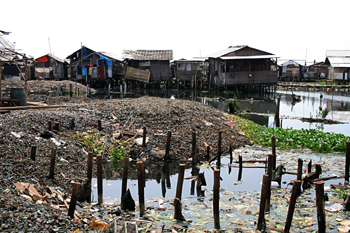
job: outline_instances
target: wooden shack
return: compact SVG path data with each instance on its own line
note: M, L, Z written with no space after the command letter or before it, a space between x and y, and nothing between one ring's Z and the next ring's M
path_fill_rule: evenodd
M215 53L208 56L210 77L209 78L211 83L217 86L248 86L253 85L268 86L277 84L277 56L271 53L265 52L245 45L243 46L231 46L226 49Z
M278 73L279 80L284 81L295 81L300 80L300 79L302 76L302 71L304 70L304 66L298 61L294 60L281 60L278 62L279 70L279 75Z
M113 85L118 81L123 79L124 73L124 63L122 59L111 53L103 52L97 52L84 46L66 58L70 60L70 64L68 70L68 75L71 80L76 80L82 83L91 85L89 87L104 87L107 83Z
M34 77L36 78L53 79L58 80L62 80L67 78L67 65L68 63L61 59L49 53L36 59L35 68L35 72Z
M137 51L129 50L123 50L123 57L126 62L127 66L125 77L125 80L138 81L138 82L158 84L166 83L170 84L171 79L170 72L170 62L173 58L173 50L135 50Z
M328 80L343 82L349 82L350 72L350 50L327 50L326 53L326 58L325 62L328 66Z
M207 63L204 59L198 60L193 60L181 59L179 60L174 60L171 65L171 67L172 77L176 80L177 84L185 87L190 85L193 89L197 87L202 88L203 86L207 81L207 75L209 71L208 61Z

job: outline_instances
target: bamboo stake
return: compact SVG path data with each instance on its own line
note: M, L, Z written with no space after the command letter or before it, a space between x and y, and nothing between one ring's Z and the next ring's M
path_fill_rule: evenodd
M166 144L165 155L164 159L167 160L169 159L170 143L171 141L171 136L172 132L170 131L168 131L167 134L167 139Z
M121 201L121 208L123 211L124 207L123 198L127 190L127 186L128 172L129 162L129 158L124 158L123 172L122 183Z
M294 180L293 185L291 197L289 205L287 217L284 230L285 233L288 233L290 230L291 225L293 217L294 210L297 198L298 197L301 185L301 181L299 180Z
M196 133L194 130L192 133L192 163L196 163L197 161L195 160L197 160L196 145Z
M220 169L215 169L214 172L214 176L213 195L213 205L214 221L214 225L215 229L220 229L220 222L219 203L219 198L220 180Z
M89 189L89 194L87 198L88 202L89 202L93 201L91 199L91 188L92 174L93 158L93 152L89 151L88 153L87 164L87 178L89 183L90 191Z
M54 179L54 171L55 163L56 151L57 149L53 147L51 153L51 157L50 170L49 179Z
M182 192L183 183L184 177L185 164L180 164L179 167L178 179L177 183L176 194L176 198L179 198L177 199L181 200Z
M265 211L268 212L270 211L270 207L271 191L271 179L272 175L273 161L273 156L274 155L270 154L268 156L268 161L267 174L269 178L268 177L267 191L267 195L266 202Z
M36 146L32 146L31 149L31 158L34 162L35 161L36 153Z
M324 190L324 182L320 181L319 181L315 183L316 195L316 202L317 212L318 228L318 232L321 233L325 233L326 231L326 220L325 209Z
M265 220L265 208L267 197L267 189L269 178L269 176L265 174L264 173L263 178L261 192L260 206L259 213L258 221L257 226L257 230L261 231L263 223Z
M216 166L217 164L217 169L220 169L221 163L221 148L222 136L222 132L219 131L218 134L218 151L217 158L217 162Z
M346 157L345 172L345 182L349 183L349 174L350 158L350 142L346 142Z
M140 215L140 217L142 217L144 213L145 209L144 194L144 168L143 163L142 161L138 161L137 164L138 182L139 201Z
M96 155L97 171L97 179L98 203L100 206L103 202L103 181L102 174L103 174L102 167L102 155Z
M271 170L276 170L276 153L275 142L275 138L274 134L271 138L272 149L273 159L273 169Z
M81 184L77 182L72 182L73 186L72 195L71 194L71 199L68 212L68 216L72 218L74 217L74 214L77 200L80 188L80 186Z
M146 130L146 126L143 126L143 138L142 145L145 146L146 144L146 132L147 134Z

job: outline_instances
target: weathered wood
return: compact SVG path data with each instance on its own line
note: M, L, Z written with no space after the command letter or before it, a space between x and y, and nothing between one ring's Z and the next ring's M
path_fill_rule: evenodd
M138 181L138 185L139 201L140 216L141 218L144 214L145 208L144 189L145 185L144 184L145 181L144 176L144 166L142 161L138 161L137 164Z
M77 182L72 182L73 187L72 192L69 208L68 212L68 216L72 218L74 217L75 207L76 209L76 204L80 188L80 186L81 184Z
M229 148L230 162L231 165L233 161L232 147L230 144Z
M51 179L54 179L54 171L55 165L56 151L57 149L53 147L51 153L50 171L49 177L47 178Z
M102 165L102 155L96 155L97 171L97 183L98 199L98 203L100 206L103 202L103 179L102 174L103 176Z
M312 182L323 181L334 179L338 179L343 178L346 176L344 175L342 176L335 176L323 177L316 179L312 180L314 181Z
M52 121L48 121L48 130L51 131L53 130L52 123Z
M60 131L60 123L59 122L55 122L54 126L53 127L54 130L59 131Z
M121 198L121 209L125 209L124 208L123 198L127 190L128 171L129 163L129 158L124 158L123 171L122 183Z
M312 171L312 161L311 158L308 164L308 173L311 173Z
M231 164L233 165L227 165L230 167L236 167L241 168L239 167L244 168L266 168L266 166L251 165L245 165L239 166L241 165L237 165Z
M285 225L284 232L288 233L290 230L291 225L293 217L294 211L295 206L298 195L300 190L301 182L300 180L294 180L293 185L291 197L289 205L287 217Z
M345 170L345 182L349 183L349 174L350 158L350 142L346 142L346 155Z
M146 144L146 134L147 134L146 130L146 126L143 126L143 138L142 145L145 146Z
M197 161L197 155L196 140L196 133L194 130L192 133L192 163L196 163Z
M321 233L325 233L326 225L325 207L324 188L324 182L320 181L319 181L315 183L316 193L316 202L317 212L318 228L318 232Z
M210 157L210 146L207 146L206 149L207 149L206 158L208 161Z
M171 136L172 132L170 131L168 131L167 134L167 138L165 151L165 155L164 159L167 160L169 159L170 143L171 141Z
M185 164L180 164L179 167L179 171L177 184L176 193L176 199L177 197L180 201L181 200L182 194L183 183L184 177Z
M31 149L31 158L34 162L36 158L36 146L32 146Z
M222 136L222 132L219 131L218 134L218 147L217 162L217 169L220 169L221 163L221 150Z
M267 163L267 161L265 160L259 160L253 159L251 160L242 160L242 163ZM240 163L240 161L234 161L234 163Z
M272 226L266 225L266 228L271 230L283 233L284 231L282 229L278 229L278 228Z
M213 195L213 205L214 223L214 228L216 229L220 229L220 222L219 203L219 198L220 180L220 169L215 169L214 172L214 176Z
M102 124L100 118L98 121L98 130L101 131L102 129Z
M271 138L272 149L273 159L273 169L271 170L276 170L276 153L275 142L275 138L274 134Z
M267 191L267 195L266 202L265 211L268 212L270 211L270 207L271 191L271 179L272 175L273 161L273 156L272 154L268 154L268 165L266 174L268 175Z
M88 198L87 197L88 202L89 202L93 201L91 199L91 188L92 176L93 160L93 152L89 151L88 153L87 164L87 178L90 185L90 188Z
M275 121L276 127L280 127L279 122L280 116L279 118L280 106L280 96L278 96L277 99L276 109L275 116Z
M185 221L186 220L183 215L182 212L182 204L180 199L179 198L175 198L173 203L174 207L174 219L181 221Z
M261 231L263 223L265 219L265 210L266 200L268 195L267 194L267 187L269 179L269 177L266 173L265 175L264 173L263 178L261 192L260 204L258 220L257 226L257 230Z

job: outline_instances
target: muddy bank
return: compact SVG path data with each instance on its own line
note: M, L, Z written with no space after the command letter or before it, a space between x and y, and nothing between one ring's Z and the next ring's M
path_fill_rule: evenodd
M1 115L0 122L0 152L1 156L0 169L0 184L2 196L0 200L1 216L1 230L9 232L24 230L46 232L72 232L79 229L83 231L93 230L92 225L94 216L101 219L113 229L113 214L106 214L112 207L92 207L86 203L80 203L77 209L77 216L73 219L67 218L69 201L72 187L71 181L82 181L86 176L86 148L74 135L97 136L99 144L106 150L94 152L104 154L104 161L106 165L110 159L107 148L120 139L129 142L130 154L134 161L141 160L146 162L153 160L160 161L164 160L164 154L167 132L172 131L172 138L170 148L170 160L179 162L188 160L191 155L192 145L192 132L196 131L198 155L203 158L206 154L206 145L211 146L210 156L216 155L218 131L222 132L222 149L225 153L230 145L235 148L251 144L249 140L234 129L226 118L224 112L196 102L146 97L135 99L107 100L99 100L93 101L82 96L59 96L44 92L42 94L32 94L28 97L28 101L39 102L45 102L49 104L60 104L64 102L70 106L65 108L21 110L13 111ZM49 173L52 148L57 148L54 179L48 179ZM140 130L145 126L147 130L147 146L143 147L137 144L135 140L141 137ZM51 130L52 137L44 139L43 134L48 130L48 121L60 124L59 130ZM39 195L39 199L28 189L21 190L15 187L16 183L24 183L35 188ZM35 162L31 158L31 149L33 145L37 147ZM38 86L43 81L29 81L29 85ZM48 90L52 87L46 81L41 90ZM133 217L129 214L121 218L121 221ZM100 119L102 130L97 128ZM94 177L96 174L96 166L94 166ZM70 123L74 118L74 126Z

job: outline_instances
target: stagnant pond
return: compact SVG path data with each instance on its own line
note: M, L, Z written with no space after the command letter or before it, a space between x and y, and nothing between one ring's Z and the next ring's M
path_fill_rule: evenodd
M306 129L316 129L328 132L340 133L350 137L350 102L349 93L330 93L308 92L294 90L293 94L300 96L300 101L293 102L292 91L279 90L275 93L256 94L248 93L233 93L216 91L212 93L181 90L180 91L172 90L165 91L157 90L132 90L125 94L113 92L111 98L135 98L145 95L198 101L228 112L225 101L236 96L242 109L249 109L251 113L248 117L256 123L270 127L274 127L274 114L276 110L276 95L280 94L281 98L280 107L280 112L283 128ZM258 210L262 177L265 172L264 164L253 164L263 168L243 168L241 175L237 167L229 166L229 154L222 157L220 192L221 221L223 225L234 227L242 225L253 228L257 216L250 213ZM200 172L204 172L207 184L200 191L196 190L196 180L190 178L185 180L183 186L183 213L186 219L193 219L192 226L196 226L202 229L213 229L212 211L209 203L212 196L214 161L211 165L205 162L198 166L193 166L188 161L185 172L185 177L195 176ZM157 199L172 200L175 196L177 180L178 164L169 164L145 164L146 176L146 183L145 192L146 206L158 205ZM344 161L345 153L333 153L329 154L311 153L307 151L278 151L278 163L284 165L288 171L297 171L297 159L301 158L306 162L312 159L314 163L322 164L323 176L341 176L344 172ZM121 173L111 171L103 181L104 204L120 203L121 193ZM290 181L294 180L297 176L285 174L280 188L274 187L275 203L271 204L274 209L271 213L275 217L279 216L279 221L284 221L287 214L287 206L281 204L284 198L283 191L291 189ZM271 152L270 148L241 148L233 152L234 161L238 160L238 155L242 155L243 159L258 158L266 158L266 154ZM339 121L345 124L331 124L301 122L300 117L313 118L324 118ZM128 186L135 201L138 202L138 194L137 177L128 179ZM170 219L174 211L160 213L152 212L153 217L163 220L164 225ZM325 181L325 188L327 192L330 185L344 181L344 179L337 179ZM93 200L97 201L96 179L93 179ZM315 219L316 224L309 226L317 230L317 222L315 214L309 218ZM137 166L132 160L129 169L135 171ZM312 191L310 195L306 200L315 198ZM168 210L172 207L168 204Z

